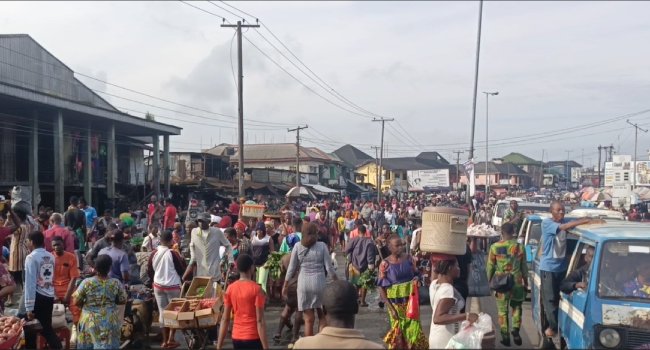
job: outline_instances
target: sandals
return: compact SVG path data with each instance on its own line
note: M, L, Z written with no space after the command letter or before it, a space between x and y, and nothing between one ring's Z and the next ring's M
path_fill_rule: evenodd
M180 344L174 341L172 341L162 345L162 348L165 349L174 349L180 346Z

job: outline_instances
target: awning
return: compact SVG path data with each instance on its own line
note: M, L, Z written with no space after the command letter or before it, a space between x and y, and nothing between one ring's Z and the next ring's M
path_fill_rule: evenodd
M323 193L339 193L339 191L321 185L315 184L305 184L303 185L308 186L314 189L315 191Z
M347 187L348 190L355 192L367 192L369 191L365 188L355 183L348 179L346 179Z

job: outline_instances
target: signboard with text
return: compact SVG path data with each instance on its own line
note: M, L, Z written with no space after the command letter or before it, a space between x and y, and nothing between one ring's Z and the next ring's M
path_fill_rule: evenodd
M410 191L423 191L425 190L443 187L449 187L449 169L429 169L427 170L411 170L407 171L407 176L408 186Z

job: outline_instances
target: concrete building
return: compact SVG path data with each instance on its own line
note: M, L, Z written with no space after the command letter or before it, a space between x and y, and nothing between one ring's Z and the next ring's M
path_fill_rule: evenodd
M50 206L60 212L64 211L69 195L82 195L97 209L113 207L117 199L127 197L137 186L145 186L144 149L151 149L160 156L160 135L164 144L162 162L159 156L154 159L156 169L163 169L156 173L153 189L157 194L162 192L159 178L163 178L164 189L169 187L169 148L170 136L180 134L181 128L137 117L121 112L76 78L73 71L27 34L13 35L0 35L0 152L2 156L2 170L0 174L0 189L5 193L13 186L31 186L34 206L43 205Z
M384 158L382 162L382 174L383 172L382 190L392 190L396 192L405 192L409 191L408 178L409 171L433 170L446 170L447 184L449 181L450 165L448 161L437 152L422 152L418 156L412 157ZM377 171L378 167L375 160L368 160L357 167L357 183L365 183L370 184L375 188L378 186L377 181Z

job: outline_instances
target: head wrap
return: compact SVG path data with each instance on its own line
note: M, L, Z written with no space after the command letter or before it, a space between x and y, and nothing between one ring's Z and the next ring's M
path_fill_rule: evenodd
M263 222L257 222L255 230L257 231L261 231L265 233L266 233L266 227Z
M237 221L234 226L235 229L239 229L238 228L242 230L246 230L246 225L245 223L241 221Z

